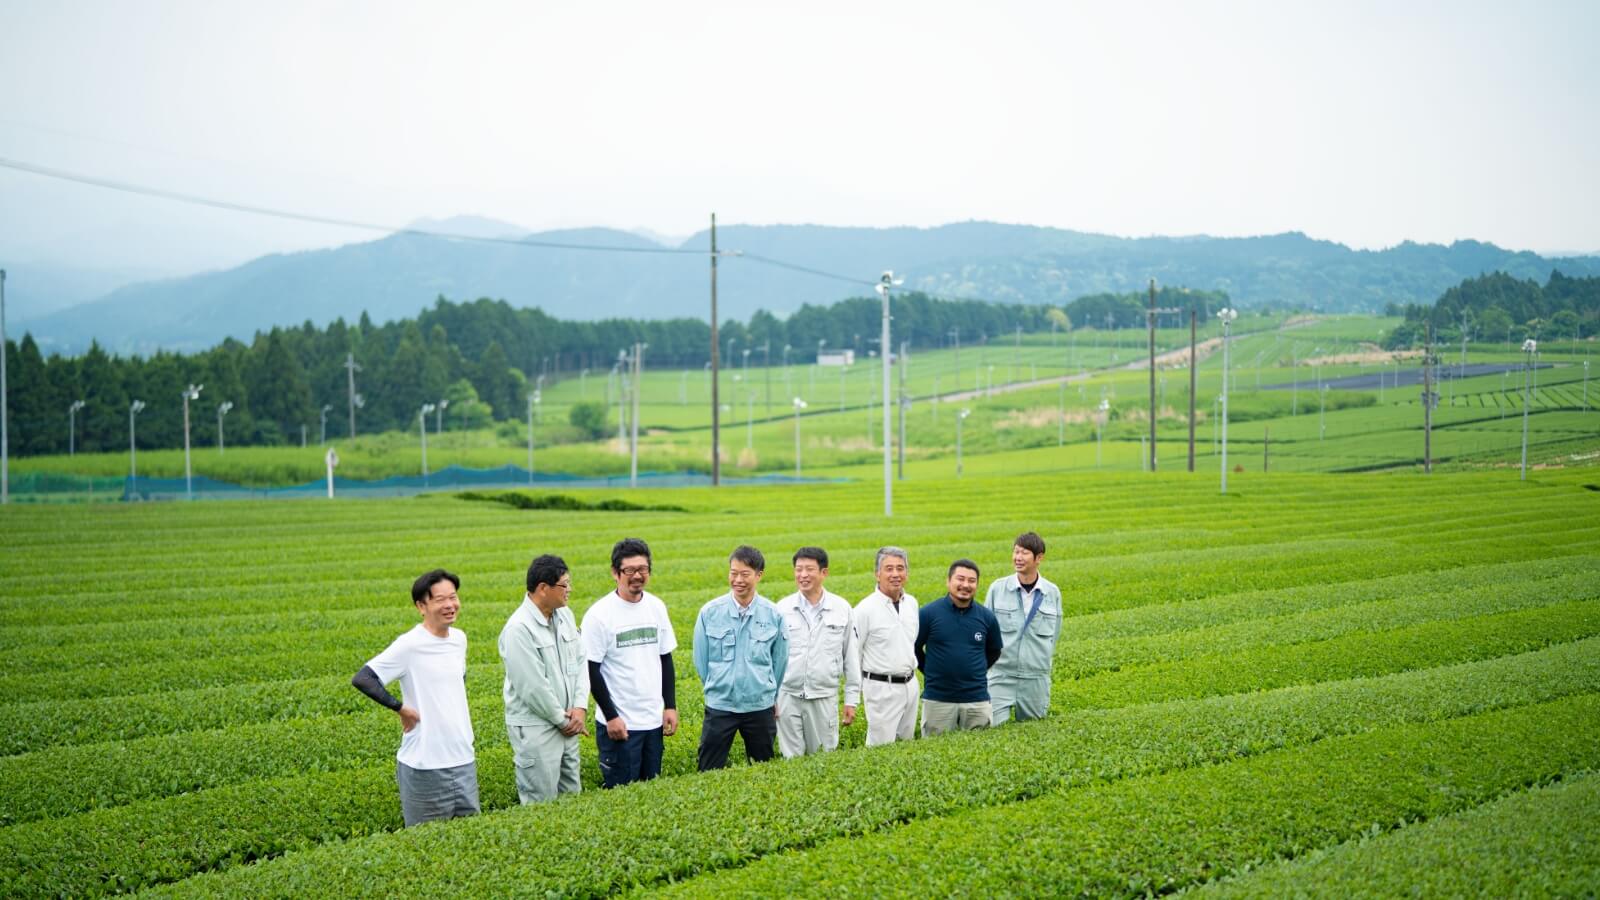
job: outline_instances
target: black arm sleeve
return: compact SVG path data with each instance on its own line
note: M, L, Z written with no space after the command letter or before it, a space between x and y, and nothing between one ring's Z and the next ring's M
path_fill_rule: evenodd
M676 709L675 694L675 667L671 653L661 654L662 693L665 709Z
M368 666L363 666L361 670L353 677L351 682L352 686L375 702L393 711L398 711L402 705L401 701L388 692L375 672Z
M608 721L617 717L617 712L605 681L601 673L600 663L591 661L587 663L589 672L590 690L604 719Z

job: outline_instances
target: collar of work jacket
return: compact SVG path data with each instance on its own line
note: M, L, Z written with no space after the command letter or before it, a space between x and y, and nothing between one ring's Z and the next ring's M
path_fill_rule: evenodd
M768 598L756 594L747 608L742 611L731 592L706 603L698 615L694 638L694 662L703 682L706 707L728 712L749 712L773 706L787 665L787 644L776 608Z
M849 603L838 595L825 591L815 607L808 613L809 603L802 593L796 592L777 602L777 608L789 642L789 661L782 687L785 692L807 699L837 698L841 676L845 677L845 705L857 705L860 693L860 666L849 634L852 612Z
M1013 574L992 583L984 602L996 616L1004 644L1000 658L990 670L990 682L1029 677L1048 678L1052 668L1054 647L1059 640L1063 615L1062 600L1059 588L1041 574L1034 586L1040 597L1039 610L1029 621L1028 615L1033 608L1033 593L1022 594L1019 577Z
M500 647L507 673L503 692L508 723L525 725L539 723L562 724L566 710L587 703L587 676L576 620L569 607L557 608L547 620L527 595L507 622L506 630L517 634L502 634Z

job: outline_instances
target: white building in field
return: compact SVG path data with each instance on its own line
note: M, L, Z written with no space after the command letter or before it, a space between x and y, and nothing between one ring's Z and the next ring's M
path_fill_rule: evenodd
M816 363L821 366L837 366L848 367L853 366L855 359L855 350L832 350L819 353Z

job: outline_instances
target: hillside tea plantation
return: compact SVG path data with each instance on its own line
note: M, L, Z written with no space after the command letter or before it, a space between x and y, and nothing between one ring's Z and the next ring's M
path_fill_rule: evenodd
M1185 891L1224 896L1595 895L1600 874L1600 470L1420 474L1236 474L1219 496L1215 474L1003 474L984 466L959 481L911 480L898 486L893 520L885 520L877 483L573 493L577 508L623 498L646 509L528 508L438 494L393 500L12 506L0 510L0 698L0 897L91 896L137 892L190 896L596 896L627 892L692 896L1138 896ZM695 750L704 713L688 640L700 605L726 590L727 553L742 542L766 551L765 597L791 593L790 553L820 543L833 557L828 587L854 602L871 591L874 550L893 543L910 551L909 591L925 603L942 595L948 562L969 555L983 567L981 583L1009 574L1011 539L1026 529L1045 537L1044 574L1061 586L1068 615L1056 655L1052 715L1040 721L866 749L863 719L843 729L839 752L766 764L695 774ZM494 639L521 597L529 558L555 552L571 564L577 615L610 589L609 547L622 536L644 537L655 553L651 590L667 602L677 634L679 733L667 739L662 779L601 792L592 737L583 740L583 793L536 806L518 807ZM408 594L412 578L437 565L458 572L483 815L403 830L394 779L397 720L350 688L350 675L417 619Z

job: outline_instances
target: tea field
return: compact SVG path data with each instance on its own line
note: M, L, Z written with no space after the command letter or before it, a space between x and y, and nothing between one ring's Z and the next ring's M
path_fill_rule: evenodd
M1211 473L1035 472L1019 462L1043 449L989 456L951 480L947 460L920 461L897 490L894 519L882 517L881 486L870 481L627 492L628 502L681 510L532 510L438 494L391 500L9 506L0 510L0 896L92 896L136 892L190 896L815 895L1130 896L1187 891L1221 896L1594 895L1600 880L1600 468L1509 472L1331 474L1236 472L1222 496ZM1043 721L867 749L863 722L844 729L839 752L697 775L693 759L703 711L687 645L697 608L724 590L727 552L748 542L768 553L765 596L790 593L789 554L817 542L834 557L828 587L855 601L870 591L873 551L890 542L910 551L912 594L934 600L952 558L978 559L985 581L1008 573L1011 538L1030 528L1048 541L1043 572L1062 586L1069 614L1057 654L1052 715ZM591 739L583 745L584 793L530 808L517 807L494 638L522 595L523 572L533 554L556 552L572 564L576 613L610 589L608 548L623 535L648 539L656 556L651 590L667 600L678 635L680 734L668 738L663 779L601 792ZM393 777L398 721L349 687L350 675L417 618L407 595L412 578L435 565L458 572L484 815L403 831ZM572 491L587 502L620 494Z

